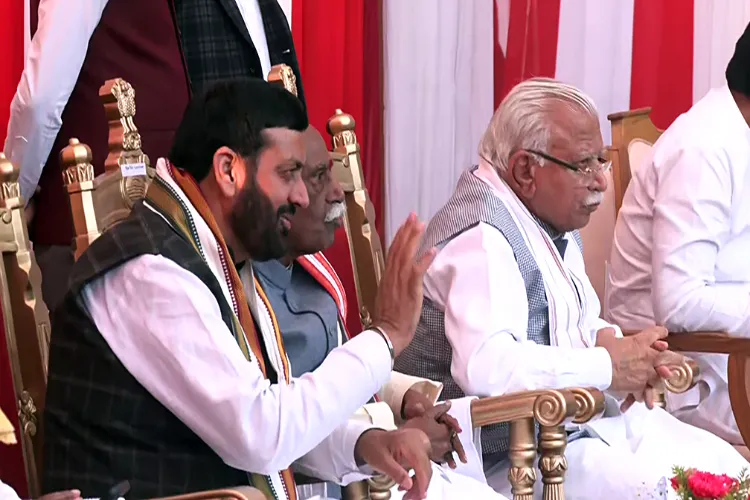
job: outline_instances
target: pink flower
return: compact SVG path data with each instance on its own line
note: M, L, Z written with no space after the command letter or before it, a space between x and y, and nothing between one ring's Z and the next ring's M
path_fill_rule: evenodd
M693 494L697 497L705 499L722 499L738 487L738 481L724 474L719 475L698 471L693 471L688 477L688 487Z

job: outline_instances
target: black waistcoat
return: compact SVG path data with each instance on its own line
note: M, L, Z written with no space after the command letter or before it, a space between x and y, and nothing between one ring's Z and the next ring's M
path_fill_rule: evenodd
M209 287L219 303L224 321L229 327L232 314L215 277L190 244L161 218L139 202L127 219L98 238L76 263L71 276L71 290L55 312L50 351L48 388L44 418L44 492L79 488L84 498L103 495L112 486L122 480L130 480L131 492L126 498L149 498L249 484L247 473L228 467L216 453L147 391L127 370L110 349L85 310L79 292L88 282L131 259L146 254L162 255L194 274Z

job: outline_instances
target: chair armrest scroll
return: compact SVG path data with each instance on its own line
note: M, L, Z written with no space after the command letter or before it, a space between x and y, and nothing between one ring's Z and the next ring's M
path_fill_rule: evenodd
M561 425L567 421L584 422L602 412L604 407L604 397L601 391L593 389L564 389L560 390L548 390L526 391L505 395L481 398L473 401L471 407L472 424L475 428L493 424L513 421L528 418L532 418L545 426Z

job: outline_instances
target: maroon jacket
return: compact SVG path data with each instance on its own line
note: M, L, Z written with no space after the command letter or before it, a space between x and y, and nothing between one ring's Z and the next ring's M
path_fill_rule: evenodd
M68 198L62 182L62 168L59 161L60 150L66 146L69 138L75 137L91 147L96 175L101 174L108 151L108 127L103 107L99 97L99 89L106 80L119 77L129 82L135 90L137 111L135 121L142 138L143 150L154 163L158 157L167 156L174 133L179 124L190 97L190 85L181 49L175 16L173 0L109 0L99 23L90 40L85 60L76 84L62 115L62 125L39 181L40 192L35 196L36 212L30 235L36 245L70 245L74 236L72 220ZM36 12L39 3L32 1L32 11Z

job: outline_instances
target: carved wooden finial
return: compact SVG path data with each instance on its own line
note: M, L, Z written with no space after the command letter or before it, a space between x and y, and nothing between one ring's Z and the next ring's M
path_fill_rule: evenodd
M327 131L332 137L334 151L338 151L339 148L349 146L358 146L355 132L354 132L356 123L352 115L345 113L340 109L336 109L335 114L327 121Z
M298 91L296 81L296 77L291 67L285 64L279 64L272 67L268 75L268 82L271 83L281 85L289 92L298 97Z
M0 152L0 185L3 187L0 191L0 201L4 208L12 208L23 205L20 195L20 190L18 181L20 169L7 159L4 153Z
M82 143L76 138L71 138L68 145L60 151L60 162L63 167L63 181L65 186L69 186L73 184L93 181L95 176L92 161L92 152L88 145Z
M98 92L104 107L109 126L109 135L108 139L109 149L108 155L105 161L105 172L119 171L123 165L142 164L147 168L151 165L148 158L142 151L141 137L135 124L134 118L136 113L135 90L128 82L120 78L107 80Z

